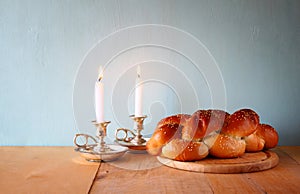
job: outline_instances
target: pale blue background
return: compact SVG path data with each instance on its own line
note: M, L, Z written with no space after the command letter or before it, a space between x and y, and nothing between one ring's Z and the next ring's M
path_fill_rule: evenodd
M251 107L259 113L262 121L273 125L280 132L280 145L299 145L300 131L299 101L300 91L300 1L264 0L244 1L240 0L230 1L164 1L158 0L154 1L128 0L118 1L114 0L100 1L80 1L0 0L0 108L0 145L72 145L73 136L79 130L74 117L72 100L74 84L79 67L87 53L97 42L113 32L126 27L141 24L162 24L176 27L192 34L208 48L217 61L225 83L227 98L226 110L231 112L242 107ZM161 104L154 111L161 111ZM105 115L111 120L112 115ZM162 92L165 96L170 94ZM157 71L152 69L148 71Z

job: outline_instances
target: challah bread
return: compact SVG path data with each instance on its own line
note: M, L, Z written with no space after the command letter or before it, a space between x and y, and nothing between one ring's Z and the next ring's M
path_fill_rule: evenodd
M172 159L180 161L191 161L200 160L204 158L208 155L208 148L204 143L200 142L194 142L188 141L181 139L173 139L162 148L162 156Z
M204 143L209 146L209 154L215 157L220 158L233 158L241 156L245 153L245 150L246 146L245 141L240 138L237 138L223 134L220 134L216 133L214 134L209 136L204 139Z
M229 117L226 123L226 124L227 125L222 128L221 133L239 137L244 137L249 135L253 133L256 129L259 123L259 117L257 113L250 109L242 109L235 112L231 115Z
M279 140L278 134L275 129L271 126L266 124L259 124L256 129L256 131L252 134L246 137L245 136L246 148L246 152L255 152L260 151L264 149L270 149L275 147L278 143L278 138Z
M159 155L161 152L162 147L171 140L175 138L179 138L181 134L181 130L179 125L177 124L165 124L167 125L163 125L158 128L157 129L152 136L148 141L146 145L146 148L149 154L150 153L152 155Z
M185 114L179 114L175 115L169 116L160 120L157 125L156 128L158 128L164 125L169 124L174 125L172 124L177 124L183 126L185 126L188 120L190 119L191 115Z
M222 110L209 110L211 113L210 121L207 129L206 134L207 135L211 134L213 132L221 130L223 127L227 125L227 122L229 118L230 114Z
M195 112L194 112L191 117L183 128L182 131L182 139L188 140L199 141L205 136L209 134L214 131L219 130L223 127L224 122L226 121L229 116L230 115L226 112L221 110L199 110Z
M209 152L212 156L220 158L231 158L238 157L244 154L246 150L246 142L242 138L251 134L255 131L259 123L259 117L257 113L250 109L242 109L235 112L227 118L224 125L219 134L211 137L204 141L208 142L210 147Z
M183 114L177 114L179 115L175 115L167 117L163 119L158 123L155 131L152 136L149 140L146 145L146 148L149 153L153 155L159 155L161 152L162 147L171 140L175 138L181 138L181 133L182 125L186 124L186 120L191 117L189 116L191 115Z
M182 132L182 139L190 141L193 140L197 141L202 139L206 133L207 127L207 126L209 122L210 113L206 110L198 110L200 111L196 111L187 122L185 126L183 127Z
M264 148L265 149L270 149L276 147L276 146L278 143L279 137L277 131L271 126L267 124L259 124L257 128L256 134L265 141Z
M254 134L251 134L248 136L244 138L246 145L246 152L257 152L263 150L265 143L264 139L263 139L256 134L256 132L252 133Z
M219 158L233 158L242 156L246 152L255 152L275 147L278 142L278 135L276 131L272 126L264 124L259 124L259 117L257 113L250 109L241 109L230 115L226 112L221 110L198 110L191 115L185 114L180 114L167 117L158 122L157 126L152 136L146 146L148 152L153 155L160 155L172 159L182 161L190 161L203 159L207 154Z

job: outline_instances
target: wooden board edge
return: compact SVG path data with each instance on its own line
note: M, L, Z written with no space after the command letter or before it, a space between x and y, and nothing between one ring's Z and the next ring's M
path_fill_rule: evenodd
M243 173L256 172L270 169L278 165L279 161L279 159L278 155L274 152L267 150L268 151L263 151L268 155L267 159L254 163L232 164L224 164L220 165L216 164L204 164L192 162L184 162L172 160L170 159L157 156L158 161L163 164L169 167L181 170L197 172L208 173L229 174L239 173Z

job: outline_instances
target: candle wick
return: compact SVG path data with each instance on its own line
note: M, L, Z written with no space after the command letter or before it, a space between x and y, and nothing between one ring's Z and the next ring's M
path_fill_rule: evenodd
M101 75L98 79L98 82L101 82L102 78L102 77Z

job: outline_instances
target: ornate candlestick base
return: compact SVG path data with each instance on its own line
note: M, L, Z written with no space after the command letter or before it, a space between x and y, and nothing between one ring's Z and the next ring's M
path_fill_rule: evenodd
M74 143L76 146L75 151L80 152L81 156L87 160L90 161L98 162L102 160L103 161L111 161L117 159L123 155L128 149L118 145L110 145L105 143L106 131L107 127L110 122L111 121L98 123L96 121L92 121L92 123L96 126L97 130L97 136L99 139L99 141L95 140L97 139L87 134L76 134L74 139ZM82 144L80 144L76 141L78 141L78 137L84 137L86 141ZM89 144L89 139L90 139L95 143L93 144Z
M127 147L132 150L146 150L146 145L148 138L143 138L141 132L144 128L143 127L143 123L145 119L148 116L141 116L137 117L133 115L130 115L130 118L132 118L135 124L134 130L127 129L125 128L121 128L117 129L115 136L116 136L116 142L121 145ZM121 137L121 133L125 134Z

